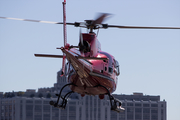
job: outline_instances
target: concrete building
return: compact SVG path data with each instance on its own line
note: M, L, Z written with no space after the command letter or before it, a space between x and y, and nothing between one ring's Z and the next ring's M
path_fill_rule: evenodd
M57 84L55 82L54 87L48 88L39 88L37 93L35 90L28 89L24 92L0 93L0 120L166 120L166 101L160 101L160 96L154 96L144 95L141 93L133 93L133 95L114 94L113 96L117 98L122 101L123 105L122 106L126 109L123 113L118 113L110 110L110 105L108 95L101 101L98 96L88 96L82 97L76 93L71 96L65 110L61 109L55 108L49 105L49 101L53 100L54 101L58 100L54 93L58 93L62 86L66 84L66 77L60 77L60 72L58 72ZM64 94L70 90L68 88L64 90Z

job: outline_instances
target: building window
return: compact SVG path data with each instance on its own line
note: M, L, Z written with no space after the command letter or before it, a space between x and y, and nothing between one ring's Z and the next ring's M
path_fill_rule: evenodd
M150 113L150 109L148 108L144 108L143 111L143 113L148 113L149 114Z
M105 109L105 120L107 120L107 106Z
M121 112L117 114L119 114L119 120L125 120L125 112Z
M143 114L143 120L150 120L150 114Z
M69 120L76 120L76 106L69 106Z
M141 104L140 103L136 103L135 106L137 107L141 107Z
M151 104L151 107L158 107L158 104Z
M152 108L151 113L158 113L158 110L157 109L153 109Z
M158 109L151 109L151 119L154 120L158 120Z
M48 104L49 106L49 101L43 101L43 104Z
M69 101L68 103L71 105L76 105L76 102L74 101Z
M43 120L49 120L50 118L50 105L43 105Z
M82 114L81 115L82 111L80 106L79 111L79 120L81 120Z
M52 107L52 120L57 120L59 117L59 110L61 110L54 107ZM67 115L67 109L61 111L64 111L66 112L66 117ZM61 113L62 113L63 112L61 112Z
M143 104L143 107L149 107L151 105L147 104Z
M36 105L35 107L35 111L41 111L42 110L42 106L40 105Z
M33 119L33 105L26 105L26 120L30 120Z
M32 104L34 102L31 100L26 100L26 104Z
M158 120L158 115L151 115L151 119L154 120Z
M127 103L127 106L133 106L133 103Z
M141 114L135 114L135 120L141 120L142 116L141 118Z
M134 108L130 107L131 108L127 108L127 120L133 120L133 118Z
M35 104L42 104L42 101L41 100L37 100L36 99Z
M117 120L117 113L113 111L111 111L111 120ZM99 119L98 118L98 120L99 120Z
M161 109L161 114L163 114L163 109Z
M142 109L140 108L135 108L135 112L137 113L141 113L142 111Z

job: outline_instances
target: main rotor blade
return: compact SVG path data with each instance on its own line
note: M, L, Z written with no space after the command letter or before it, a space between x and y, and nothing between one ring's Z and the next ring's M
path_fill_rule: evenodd
M45 57L58 58L63 58L63 55L57 55L45 54L33 54L37 57Z
M130 29L180 29L180 27L157 27L141 26L125 26L111 25L103 24L106 26L102 28L104 28L113 27L111 28L115 28ZM36 20L24 19L18 18L4 17L0 17L1 19L5 19L18 20L23 21L38 22L42 23L57 24L63 24L63 22L59 22L47 21ZM104 19L108 17L109 14L105 13L103 14L99 17L93 22L93 25L97 24L101 24L104 20ZM68 25L73 25L77 27L83 27L85 26L80 26L81 23L77 22L73 23L65 23Z
M58 22L46 21L36 20L24 19L18 18L4 17L0 17L0 18L5 19L17 20L24 21L37 22L44 23L57 24L63 24L63 22ZM68 25L75 25L75 23L65 23Z
M155 27L141 26L123 26L111 25L107 25L107 27L121 28L128 29L180 29L180 27Z
M101 13L97 19L93 21L92 25L93 23L93 25L98 24L100 24L109 16L111 15L107 13Z

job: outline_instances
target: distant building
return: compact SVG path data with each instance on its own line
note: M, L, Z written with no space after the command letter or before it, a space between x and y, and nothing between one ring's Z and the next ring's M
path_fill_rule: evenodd
M57 99L54 93L58 93L62 86L66 84L66 77L60 77L60 72L58 72L57 84L55 82L54 87L48 88L39 88L37 93L35 90L31 89L26 90L26 92L22 92L0 93L0 120L166 120L166 101L160 101L160 96L152 96L144 95L141 93L135 93L132 95L125 95L121 94L121 95L116 94L112 95L122 101L123 105L122 106L126 109L123 113L118 113L110 110L110 105L108 95L101 101L98 96L88 96L82 97L76 93L72 95L68 102L65 110L55 108L49 105L50 100L56 101ZM71 90L68 88L63 91L67 92Z

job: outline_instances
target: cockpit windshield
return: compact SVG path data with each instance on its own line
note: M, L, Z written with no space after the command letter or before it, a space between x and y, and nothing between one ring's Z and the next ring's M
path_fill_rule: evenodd
M120 74L119 65L118 61L116 60L114 60L115 65L114 63L114 65L117 76L118 75Z

